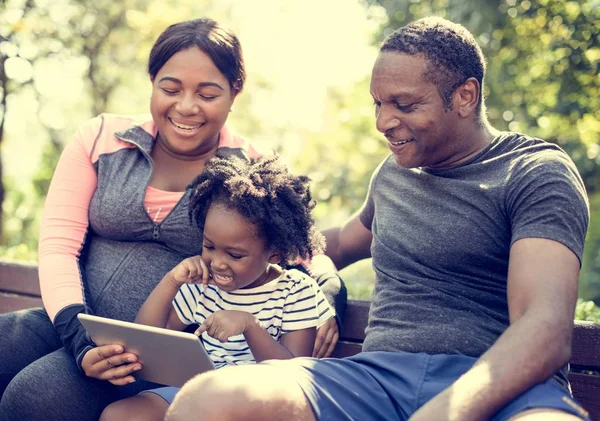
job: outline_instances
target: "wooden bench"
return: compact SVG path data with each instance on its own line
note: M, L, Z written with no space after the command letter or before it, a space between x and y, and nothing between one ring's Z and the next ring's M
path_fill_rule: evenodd
M571 369L569 376L574 395L590 413L592 420L600 421L600 323L585 322L577 321L575 327L572 352ZM0 313L41 306L40 294L37 271L37 266L33 264L13 263L0 260ZM334 356L339 357L349 356L360 352L364 338L364 330L367 324L369 301L362 301L350 300L346 312L345 321Z

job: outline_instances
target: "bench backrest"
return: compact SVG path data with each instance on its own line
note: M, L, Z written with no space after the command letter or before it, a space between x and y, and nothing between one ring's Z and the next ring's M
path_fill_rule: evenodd
M600 420L600 323L584 322L577 321L575 325L572 350L571 369L569 376L574 395L590 413L592 420ZM13 263L0 260L0 313L41 306L40 294L37 270L37 266L33 264ZM334 353L335 358L353 355L361 351L364 333L368 318L369 302L365 301L349 300L344 322L339 341Z

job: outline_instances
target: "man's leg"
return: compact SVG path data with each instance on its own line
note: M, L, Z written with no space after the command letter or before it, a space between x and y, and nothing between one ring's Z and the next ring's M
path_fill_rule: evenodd
M164 420L172 421L217 420L221 421L242 419L247 421L260 420L282 420L314 421L315 419L310 405L298 383L293 377L285 376L274 366L258 364L225 368L198 376L187 383L177 395Z
M525 411L510 418L508 421L581 421L580 417L558 410L537 408Z
M44 309L38 308L3 314L0 315L0 361L0 398L1 398L10 381L23 369L36 360L62 347L62 343Z

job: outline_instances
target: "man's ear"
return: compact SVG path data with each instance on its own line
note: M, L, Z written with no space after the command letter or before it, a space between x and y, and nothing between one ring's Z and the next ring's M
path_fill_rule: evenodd
M475 113L479 102L479 96L481 87L479 83L474 77L469 78L455 90L453 97L453 107L458 113L461 118L465 118Z

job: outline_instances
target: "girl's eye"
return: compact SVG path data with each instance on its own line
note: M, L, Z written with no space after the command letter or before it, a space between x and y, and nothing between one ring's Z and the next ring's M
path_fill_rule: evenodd
M231 257L235 260L239 260L245 256L230 254L230 258Z
M214 248L213 246L205 244L203 244L203 248L207 250L213 250Z

